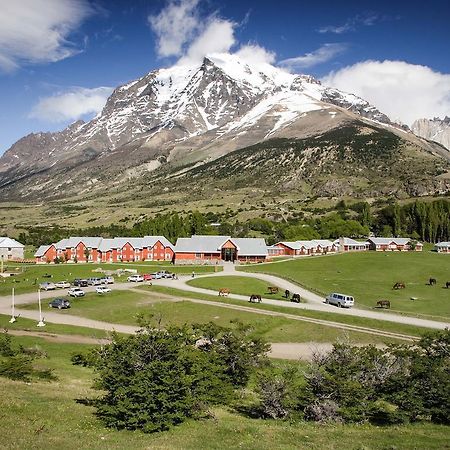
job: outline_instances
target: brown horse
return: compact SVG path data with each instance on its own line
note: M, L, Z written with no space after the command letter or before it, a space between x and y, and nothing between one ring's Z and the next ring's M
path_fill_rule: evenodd
M279 288L275 286L268 286L268 288L267 288L269 293L272 294L277 294L279 290Z
M291 302L300 303L301 301L301 299L300 294L296 293L295 293L292 295Z
M250 297L249 302L254 303L261 303L262 301L261 295L257 294L252 294Z
M386 300L379 300L381 301L377 301L377 307L382 308L390 309L391 303L390 305L390 301Z
M402 289L406 288L406 286L404 282L396 282L393 286L392 290L393 289L395 290Z
M229 295L230 293L230 289L226 288L221 288L219 291L219 296L223 296L225 297Z

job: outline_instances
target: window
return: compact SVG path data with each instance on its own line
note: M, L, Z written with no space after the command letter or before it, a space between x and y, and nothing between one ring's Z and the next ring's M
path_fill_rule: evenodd
M195 257L197 258L201 258L201 253L195 253Z

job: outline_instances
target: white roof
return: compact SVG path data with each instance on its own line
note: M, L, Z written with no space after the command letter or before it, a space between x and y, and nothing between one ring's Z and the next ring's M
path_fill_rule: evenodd
M390 243L394 243L398 245L404 245L408 244L411 240L410 238L401 238L387 237L389 238L381 237L372 237L374 238L369 238L368 240L376 245L389 245Z
M40 257L44 256L47 251L52 245L41 245L37 250L34 255L36 257Z
M450 242L444 241L446 242L440 242L434 245L437 247L450 248Z
M230 236L198 235L194 235L190 238L178 238L174 250L177 253L219 253L222 247L227 241L231 241L237 248L239 255L246 256L267 256L267 247L264 239L260 238L233 238Z
M336 239L333 243L339 245L341 240L343 245L358 246L366 245L368 244L367 242L363 242L357 241L351 238L346 237L342 237L344 238Z
M317 244L323 247L329 247L333 246L333 242L329 240L325 239L316 239L312 241L312 242Z
M0 248L24 248L25 246L19 242L14 239L7 237L0 237Z

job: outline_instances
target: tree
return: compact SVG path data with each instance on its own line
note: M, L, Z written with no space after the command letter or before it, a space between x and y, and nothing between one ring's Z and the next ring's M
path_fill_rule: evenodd
M89 357L74 356L72 362L95 367L97 374L96 387L106 392L103 396L92 401L97 409L97 414L107 426L120 429L140 429L146 432L165 430L190 418L202 417L208 406L227 403L232 396L235 387L244 385L255 367L259 365L267 348L260 341L251 339L246 332L238 326L235 330L218 327L213 324L197 326L170 327L166 330L153 328L148 324L135 335L123 337L114 334L112 343L94 351Z

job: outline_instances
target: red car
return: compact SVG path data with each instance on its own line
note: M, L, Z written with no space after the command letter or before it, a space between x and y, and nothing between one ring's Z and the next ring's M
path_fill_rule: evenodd
M150 274L143 274L144 281L151 281L152 279L152 275Z

